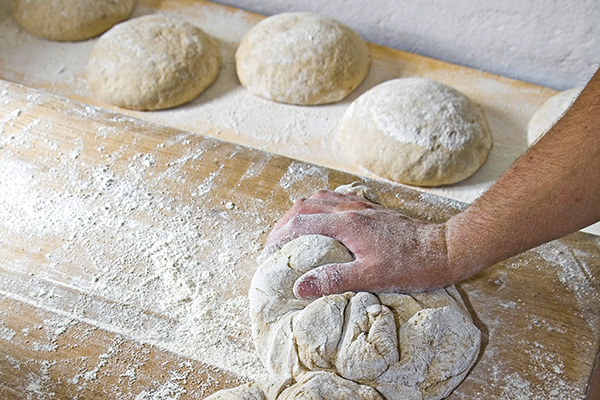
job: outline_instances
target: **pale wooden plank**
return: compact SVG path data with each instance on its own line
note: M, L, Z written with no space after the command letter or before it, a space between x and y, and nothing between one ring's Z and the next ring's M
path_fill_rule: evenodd
M255 258L270 227L294 200L326 187L330 188L356 180L355 176L138 120L3 81L0 85L0 240L0 292L18 305L4 314L4 353L12 358L20 330L37 313L54 312L80 323L128 338L132 343L157 346L180 360L191 359L249 379L261 374L252 346L245 297L256 263ZM599 348L600 306L600 238L578 233L505 261L457 285L485 337L481 356L471 373L450 398L549 398L582 399L585 393ZM442 220L459 211L463 204L379 181L366 180L380 195L384 204L421 219ZM79 336L78 346L95 348L97 339ZM161 364L152 365L152 373L166 373ZM173 249L183 249L193 256L187 258ZM23 352L25 358L37 359L34 353ZM202 329L212 328L209 336L202 336ZM98 388L111 383L98 380ZM209 313L226 309L226 314ZM210 307L200 307L208 300Z

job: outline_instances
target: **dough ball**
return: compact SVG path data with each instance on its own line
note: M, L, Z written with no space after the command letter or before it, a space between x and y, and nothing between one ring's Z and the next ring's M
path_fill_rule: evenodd
M149 15L124 22L114 27L100 37L90 53L86 67L87 81L93 91L104 101L124 108L140 110L158 110L176 106L192 100L202 93L215 79L219 71L221 60L218 42L198 28L186 22L162 15Z
M76 41L90 38L99 35L118 23L126 19L133 11L136 1L132 0L13 0L13 13L16 20L24 29L42 38L59 41Z
M385 82L369 90L354 101L344 114L340 128L342 146L355 163L378 175L400 183L422 186L435 186L455 183L467 178L477 171L485 161L492 146L492 138L483 110L458 91L439 82L420 78L405 78Z
M254 274L249 292L249 304L253 339L260 358L270 375L271 382L253 383L217 392L206 400L282 400L302 399L323 400L437 400L447 397L464 378L474 363L479 352L481 333L475 326L454 286L430 292L407 295L392 293L374 294L366 292L350 292L326 296L313 300L297 299L293 293L293 285L299 277L312 269L331 263L344 263L354 260L351 254L339 241L322 235L305 235L289 242L263 262ZM338 188L339 192L371 197L376 194L366 186L356 182Z
M278 102L302 105L315 105L335 102L341 100L354 90L364 79L368 71L370 60L368 48L360 36L348 27L332 19L316 14L304 12L279 14L265 19L250 29L243 38L235 54L237 74L242 85L256 95Z
M551 97L542 104L536 111L529 121L527 132L527 136L528 144L531 145L540 137L548 131L564 113L568 110L583 88L579 87L561 92Z
M357 393L357 383L361 386L360 396L352 397L358 399L374 399L377 392L385 399L428 400L444 398L460 383L476 360L480 344L480 332L473 323L455 287L420 294L406 295L389 293L377 295L365 292L337 294L310 300L297 299L293 293L293 284L304 273L323 264L352 261L352 256L342 244L331 238L318 235L307 235L289 242L265 261L257 270L252 280L249 297L254 342L262 362L272 376L291 377L294 383L277 398L331 398L330 393ZM331 373L334 377L309 375L320 371Z
M299 400L383 400L376 390L370 387L347 380L333 373L322 371L305 373L293 379L285 379L269 383L250 383L230 389L223 389L206 398L205 400Z

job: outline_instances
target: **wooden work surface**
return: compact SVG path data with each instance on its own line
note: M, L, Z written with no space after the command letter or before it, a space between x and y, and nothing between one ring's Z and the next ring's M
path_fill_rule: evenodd
M356 180L356 176L150 123L1 81L0 94L0 398L162 398L202 398L215 390L265 375L253 351L247 314L246 293L260 247L274 221L299 197ZM457 285L484 337L479 361L450 399L583 399L599 346L600 297L600 238L579 232L502 263ZM391 184L366 180L381 196L383 204L421 219L440 220L460 210L461 204Z
M336 149L336 125L349 103L377 83L397 77L424 76L453 85L483 106L494 135L494 147L484 167L464 183L429 191L469 202L493 182L526 147L525 132L528 119L553 90L370 44L372 63L368 78L349 98L339 104L317 107L280 105L254 97L241 88L235 76L233 54L242 35L263 16L201 1L139 1L134 16L163 11L191 21L220 39L224 63L216 82L196 100L176 109L144 113L118 109L99 102L87 88L84 73L85 59L95 40L73 43L47 42L23 32L9 15L8 2L0 0L0 79L0 142L0 398L154 398L202 398L218 389L265 376L249 336L246 294L260 248L272 224L298 198L359 179L352 173L374 178L346 161ZM480 360L450 399L583 399L600 346L600 238L578 233L515 257L457 285L484 337ZM384 204L420 219L441 220L461 210L463 204L389 183L362 178L380 194ZM250 150L240 144L268 151Z

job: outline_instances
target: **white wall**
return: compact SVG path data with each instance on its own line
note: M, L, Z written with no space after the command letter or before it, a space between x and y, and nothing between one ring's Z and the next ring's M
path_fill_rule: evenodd
M370 1L348 0L217 0L221 3L267 15L288 11L311 11L332 17L348 25L362 35L365 40L390 47L561 90L584 84L598 67L600 60L600 0L411 0L378 0Z

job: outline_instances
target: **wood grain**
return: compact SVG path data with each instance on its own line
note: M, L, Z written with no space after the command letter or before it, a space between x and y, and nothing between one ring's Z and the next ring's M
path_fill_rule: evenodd
M0 397L10 399L37 398L201 398L221 388L234 386L262 373L252 345L244 299L261 245L273 222L299 198L361 178L377 191L384 204L421 220L443 220L464 208L464 204L382 181L353 165L337 150L336 125L350 102L376 84L397 77L418 76L439 80L462 91L483 107L493 132L494 148L482 170L458 185L428 191L469 202L487 188L526 147L526 123L538 106L556 91L369 43L372 65L366 81L342 103L323 107L303 107L274 104L250 95L236 81L233 53L243 34L263 16L204 1L180 0L140 0L134 16L158 12L179 16L201 27L220 41L224 63L216 82L198 99L182 107L156 112L133 112L101 103L85 85L85 59L94 42L62 43L44 41L23 32L0 4L0 79L0 126ZM457 285L485 339L478 363L449 399L583 399L589 386L591 399L598 394L598 367L592 372L600 351L600 238L578 233L507 260Z
M249 379L208 362L196 353L178 349L169 340L188 317L173 311L187 310L184 304L164 309L155 298L163 286L147 272L153 268L152 242L141 248L138 239L157 226L182 226L187 218L203 217L197 243L189 244L189 251L200 259L195 275L206 270L232 277L214 284L224 308L229 300L243 299L256 264L254 260L271 225L296 200L324 187L332 188L361 178L352 175L127 117L7 82L0 83L0 206L4 213L0 223L0 295L0 393L10 399L45 393L46 398L58 397L97 398L128 398L170 390L181 398L196 398ZM600 298L600 238L579 232L496 265L457 286L484 336L482 351L474 369L449 398L583 399L599 349ZM462 208L463 204L419 192L401 186L367 179L386 205L424 220L443 220ZM248 321L242 317L235 330L215 333L222 344L230 344L241 354L252 351ZM221 257L233 236L245 256L231 262ZM84 220L81 226L70 226L72 211L53 207L67 201ZM247 313L243 301L231 311L230 318ZM118 217L107 214L112 204L129 205L116 210ZM97 274L114 267L119 272L112 277ZM135 200L140 193L150 199L148 204ZM109 172L113 183L97 182ZM132 190L123 194L120 181Z

